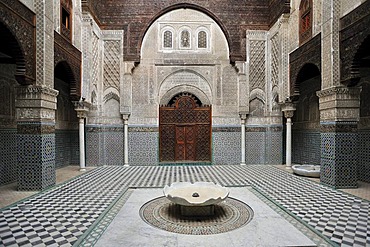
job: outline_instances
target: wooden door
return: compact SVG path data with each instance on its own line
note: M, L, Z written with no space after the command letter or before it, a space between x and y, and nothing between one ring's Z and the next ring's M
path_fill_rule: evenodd
M195 140L194 133L195 135L195 126L176 126L176 140L175 153L176 151L175 161L185 161L183 160L191 161L195 161L196 158L195 153L196 150L195 145L196 145Z
M188 161L195 162L211 162L211 138L212 134L211 125L211 106L203 106L199 100L193 95L185 93L177 95L165 106L161 106L159 109L159 133L160 147L159 158L160 162L184 162Z

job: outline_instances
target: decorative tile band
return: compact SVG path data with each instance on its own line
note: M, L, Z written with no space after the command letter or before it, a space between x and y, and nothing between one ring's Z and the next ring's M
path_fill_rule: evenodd
M357 122L321 122L321 133L340 132L357 132Z
M18 122L17 125L17 133L20 134L51 134L55 132L55 123L33 122Z
M283 130L283 126L281 125L277 125L279 126L246 126L246 132L281 132Z
M123 130L123 125L121 126L92 126L86 125L86 127L85 127L87 132L97 133L110 132L122 132Z
M157 132L159 131L159 127L153 126L129 126L129 132Z
M212 127L212 132L241 132L241 127L237 127L233 126L234 127Z

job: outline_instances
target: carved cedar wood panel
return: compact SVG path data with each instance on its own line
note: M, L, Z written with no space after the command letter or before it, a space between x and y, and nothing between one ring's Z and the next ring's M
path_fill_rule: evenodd
M181 94L170 101L169 105L160 107L160 129L160 162L193 161L211 161L211 106L202 106L195 97L189 94Z

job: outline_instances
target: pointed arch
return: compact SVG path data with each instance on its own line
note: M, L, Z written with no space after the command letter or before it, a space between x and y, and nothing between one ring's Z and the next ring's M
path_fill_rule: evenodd
M74 88L76 84L76 80L73 72L71 67L68 63L67 61L61 61L56 65L54 73L55 77L60 79L68 83L70 87L70 91L69 93L71 97L73 94L73 88Z
M35 79L34 74L35 69L34 60L29 61L26 59L31 59L32 54L28 54L26 50L22 46L22 44L8 27L0 21L0 32L1 36L0 43L0 52L3 53L5 58L1 59L7 59L6 63L12 63L16 64L15 78L19 84L24 85L33 84ZM26 60L28 61L26 64Z

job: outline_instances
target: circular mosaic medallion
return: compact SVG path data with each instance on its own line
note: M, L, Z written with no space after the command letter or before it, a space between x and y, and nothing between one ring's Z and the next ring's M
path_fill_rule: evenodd
M214 211L214 215L210 216L199 216L193 217L180 215L180 206L170 201L164 196L152 200L143 205L140 210L140 216L148 224L160 229L176 233L194 235L205 235L216 234L230 231L243 226L250 222L253 217L253 210L246 204L240 201L230 197L215 206Z

